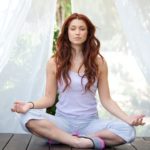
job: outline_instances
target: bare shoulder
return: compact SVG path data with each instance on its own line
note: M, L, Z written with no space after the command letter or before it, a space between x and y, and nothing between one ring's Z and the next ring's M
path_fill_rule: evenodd
M107 71L107 63L104 57L103 56L99 56L98 54L97 59L98 60L96 60L98 65L99 73L101 73Z
M49 59L47 63L47 71L48 73L52 73L56 74L56 66L55 57L54 59L53 57Z

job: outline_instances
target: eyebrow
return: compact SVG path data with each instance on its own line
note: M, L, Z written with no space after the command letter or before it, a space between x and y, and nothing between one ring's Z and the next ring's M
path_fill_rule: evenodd
M75 25L70 25L70 27L78 27ZM81 27L85 27L86 29L86 26L78 26Z

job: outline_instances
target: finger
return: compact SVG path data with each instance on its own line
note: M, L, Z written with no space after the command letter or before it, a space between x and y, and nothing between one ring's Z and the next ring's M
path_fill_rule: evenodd
M15 109L13 108L10 109L12 110L10 111L15 112Z
M138 118L136 124L135 122L135 126L142 125L146 124L143 122L143 118Z
M12 106L11 110L13 112L17 111L16 110L16 104L13 104L13 108Z
M22 111L21 105L20 104L16 104L16 111L17 113L21 113Z
M20 113L19 112L19 104L14 105L16 106L16 112Z
M137 121L137 125L141 125L143 121L143 119L139 118Z
M16 112L17 108L17 104L14 104L14 109Z
M20 104L22 102L18 100L13 103L15 104Z
M142 126L145 125L145 122L142 122L141 126L142 124Z
M146 116L142 114L137 116L139 117L137 118L144 118Z
M140 119L140 125L144 125L146 123L142 121L144 120L143 119L144 118Z
M133 121L132 124L134 126L136 126L136 121Z
M137 126L141 124L140 121L141 123L141 119L137 118L134 120L133 121L133 125L136 126Z

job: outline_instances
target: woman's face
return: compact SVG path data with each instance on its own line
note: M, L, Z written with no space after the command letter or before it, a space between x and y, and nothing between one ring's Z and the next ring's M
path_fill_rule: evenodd
M72 20L68 28L68 36L70 41L72 45L81 45L86 41L88 32L87 27L84 21L79 19L76 19Z

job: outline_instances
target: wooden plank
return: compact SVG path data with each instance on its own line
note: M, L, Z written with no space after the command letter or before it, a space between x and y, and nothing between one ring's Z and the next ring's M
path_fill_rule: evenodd
M31 135L27 134L29 135L25 134L14 134L13 136L7 145L4 149L5 150L26 150L27 147L31 137Z
M50 150L72 150L70 146L62 144L51 144L50 146ZM84 148L84 150L85 150L85 149Z
M79 148L81 149L75 148L70 149L73 150L92 150L94 149L88 148L84 149L86 148L83 149Z
M106 147L105 150L137 150L134 147L133 148L131 144L123 144L123 145L115 146L115 147ZM71 150L80 150L76 148L73 148ZM93 149L86 149L86 150L93 150ZM85 150L85 149L82 149ZM80 149L81 150L81 149Z
M0 133L0 150L81 150L83 149L72 148L66 145L60 144L55 144L51 145L46 142L48 141L44 139L36 136L32 136L28 134L14 134L4 133ZM118 146L107 148L104 150L150 150L150 137L144 137L142 138L136 138L136 139L133 143L129 144L126 144ZM91 149L85 149L88 150L93 150ZM85 150L84 148L83 150Z
M138 138L132 143L133 147L134 147L138 150L150 150L150 141L145 140L142 138Z
M56 145L55 143L55 145L51 145L50 148L50 150L85 150L85 147L84 149L80 148L73 148L66 145L60 144ZM105 150L116 150L112 147L108 147L110 148L105 148ZM93 148L89 148L87 149L86 147L86 150L93 150Z
M143 137L144 140L149 141L150 141L150 137Z
M38 137L33 135L27 150L49 150L50 148L48 143L46 142L48 141L43 138Z
M105 150L115 150L114 147L106 147Z
M4 149L5 145L6 146L13 135L14 134L6 133L0 133L0 150Z
M117 146L116 145L114 149L117 150L136 150L130 143L129 144L125 144Z

